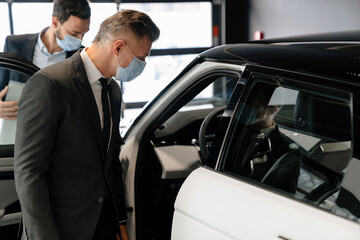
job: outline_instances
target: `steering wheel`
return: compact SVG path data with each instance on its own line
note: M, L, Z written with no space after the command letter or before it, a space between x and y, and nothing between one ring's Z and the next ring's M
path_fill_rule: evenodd
M199 139L200 155L203 163L205 162L208 157L209 153L209 148L208 148L210 141L209 143L206 139L206 133L208 129L208 126L210 126L216 118L218 115L223 113L226 107L227 106L223 106L225 107L217 108L208 114L202 123L200 128L199 135Z

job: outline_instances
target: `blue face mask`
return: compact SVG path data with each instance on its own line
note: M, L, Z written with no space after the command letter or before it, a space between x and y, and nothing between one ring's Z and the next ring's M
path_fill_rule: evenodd
M126 47L127 49L132 56L133 58L129 66L124 68L119 66L118 63L117 63L117 67L116 72L115 79L119 81L125 82L129 82L134 79L142 73L147 63L135 57L132 53L126 45ZM115 55L116 63L117 61L117 59Z
M81 39L75 37L68 34L66 34L65 38L62 40L58 38L56 33L55 32L56 37L56 41L59 46L65 51L73 51L78 49L81 47L82 41Z

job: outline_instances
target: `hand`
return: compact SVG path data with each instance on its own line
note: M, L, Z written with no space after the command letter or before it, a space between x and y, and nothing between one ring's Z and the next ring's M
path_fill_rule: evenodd
M120 225L121 237L121 239L118 235L117 233L117 236L116 234L117 240L129 240L129 237L127 231L126 225Z
M0 93L0 118L2 118L6 120L10 120L15 119L17 118L18 108L18 101L13 101L5 102L1 100L6 94L8 90L8 86L6 86Z

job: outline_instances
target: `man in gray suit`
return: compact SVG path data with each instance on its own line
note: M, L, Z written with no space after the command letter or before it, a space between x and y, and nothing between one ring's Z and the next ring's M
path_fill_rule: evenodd
M13 52L18 54L32 62L41 69L50 65L64 60L76 52L81 46L84 35L89 29L91 12L88 0L55 0L53 4L53 12L51 22L51 26L46 28L39 33L32 34L10 35L5 38L4 52ZM21 82L26 82L28 77L14 71L5 70L0 72L0 118L9 119L17 119L18 101L4 102L2 100L7 93L9 80L15 80Z
M123 10L108 18L102 23L91 47L80 50L71 57L60 63L55 64L41 70L28 80L20 97L15 147L15 158L14 163L16 187L23 213L23 238L40 240L61 239L67 240L116 239L117 235L124 239L128 239L126 224L127 217L121 167L119 159L119 150L122 142L119 134L120 106L121 101L119 84L114 80L129 81L138 76L145 66L145 59L150 53L152 43L159 38L160 31L147 14L131 10Z

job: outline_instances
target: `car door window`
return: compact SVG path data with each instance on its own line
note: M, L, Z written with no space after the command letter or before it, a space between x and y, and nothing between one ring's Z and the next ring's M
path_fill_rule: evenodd
M18 101L20 97L21 93L26 81L30 78L30 75L16 70L2 67L4 68L0 68L0 78L1 90L8 86L7 94L3 97L2 101L9 102L14 101ZM10 145L14 144L15 140L16 123L16 119L9 120L9 119L0 118L0 145Z
M238 103L231 124L224 148L223 159L218 168L222 171L265 188L317 206L328 211L355 221L359 221L359 211L355 211L339 198L345 194L349 194L344 187L343 179L349 171L348 165L350 161L357 166L360 166L358 159L353 158L352 119L352 94L334 89L319 87L310 88L294 80L253 73L241 99ZM354 177L347 177L346 186L354 186L350 179Z

